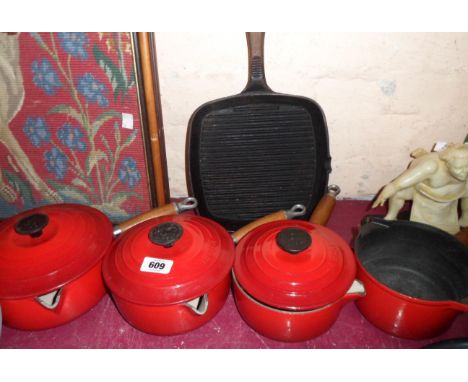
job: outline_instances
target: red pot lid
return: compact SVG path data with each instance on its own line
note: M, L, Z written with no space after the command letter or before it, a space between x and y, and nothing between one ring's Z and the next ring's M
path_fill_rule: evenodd
M103 264L103 273L106 284L114 294L130 302L147 305L167 305L191 300L208 292L229 274L234 258L234 246L232 238L222 226L206 218L188 214L166 216L150 220L139 225L126 232L124 236L117 240L115 248L110 255L105 258Z
M11 299L24 298L41 295L56 289L77 278L93 267L111 246L112 238L112 225L107 216L95 209L84 205L66 204L59 204L41 207L24 212L0 223L0 299Z
M252 296L263 303L280 309L299 310L308 310L318 308L334 302L345 295L355 278L356 267L353 253L347 243L338 235L328 228L302 221L293 221L289 220L265 224L248 234L237 246L234 267L234 273L240 285Z

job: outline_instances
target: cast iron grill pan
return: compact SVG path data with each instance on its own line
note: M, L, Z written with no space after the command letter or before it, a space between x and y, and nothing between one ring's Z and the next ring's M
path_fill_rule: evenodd
M369 273L380 282L391 289L408 296L431 301L445 301L449 300L460 301L468 297L468 249L454 237L430 226L413 222L398 221L396 225L388 221L382 224L390 224L388 228L378 228L372 227L373 223L367 224L363 229L372 229L372 232L366 232L358 238L355 248L360 262Z
M315 102L307 98L276 93L271 91L266 83L263 67L263 34L248 34L250 73L248 85L241 94L216 100L203 105L195 111L190 121L187 136L187 163L189 192L199 200L198 212L217 221L232 231L257 218L280 209L287 209L298 202L306 206L305 219L309 216L326 189L330 167L327 129L322 110Z

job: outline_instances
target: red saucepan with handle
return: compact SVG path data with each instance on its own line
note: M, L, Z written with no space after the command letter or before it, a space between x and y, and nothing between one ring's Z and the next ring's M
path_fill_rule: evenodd
M334 204L334 197L339 190L333 187L330 192L319 204L312 218L316 219L315 223L300 221L282 221L266 224L246 236L236 248L236 256L233 269L234 295L237 307L244 320L257 332L267 337L281 341L304 341L319 336L330 328L337 319L343 305L362 296L364 292L362 285L356 278L356 267L353 253L347 243L338 235L331 230L319 224L327 221Z
M364 283L367 295L356 303L362 314L375 326L386 332L399 337L418 340L434 337L448 329L456 317L463 312L468 312L468 249L460 240L441 230L431 226L410 221L388 221L378 217L366 217L363 222L355 244L355 249L358 266L358 278ZM459 238L468 236L462 231Z
M193 330L203 325L213 318L224 305L230 289L230 274L234 257L234 246L248 231L260 229L262 225L272 220L287 219L305 214L305 207L298 205L287 211L279 211L251 223L231 235L219 224L210 219L190 214L175 216L166 216L147 221L130 230L116 242L115 250L105 257L103 264L103 273L105 281L111 292L116 305L123 317L132 325L142 331L157 335L175 335Z
M114 227L106 215L94 208L85 205L67 204L50 205L23 212L0 223L0 304L3 316L3 322L10 327L26 330L34 330L51 328L68 322L86 312L99 302L106 292L101 273L102 258L111 251L115 237L146 219L164 215L177 213L196 207L196 199L190 198L181 203L170 204L145 213Z

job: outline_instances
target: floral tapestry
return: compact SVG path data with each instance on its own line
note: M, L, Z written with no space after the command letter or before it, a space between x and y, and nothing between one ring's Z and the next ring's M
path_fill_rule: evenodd
M114 221L120 221L150 208L149 186L141 127L130 33L30 33L12 34L0 33L0 219L39 205L54 203L76 203L90 205L104 212Z

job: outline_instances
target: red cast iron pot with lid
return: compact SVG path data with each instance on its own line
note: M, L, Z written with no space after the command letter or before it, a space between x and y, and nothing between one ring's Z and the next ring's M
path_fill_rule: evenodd
M290 342L303 341L319 336L328 330L336 320L343 305L362 296L365 293L361 283L355 279L356 267L353 253L345 241L331 230L321 225L302 221L279 221L264 225L246 236L237 247L233 271L233 285L235 301L239 312L245 321L257 332L274 340Z
M361 313L376 327L392 335L408 339L420 340L438 336L448 329L459 314L468 312L468 254L466 229L460 232L457 238L439 229L425 224L409 221L388 221L376 216L369 216L364 218L354 246L357 258L358 276L366 287L366 297L355 302Z
M355 279L356 269L353 253L345 241L337 234L324 226L333 208L335 197L339 191L338 186L330 186L332 191L321 200L311 218L314 223L301 221L280 221L267 224L247 235L236 248L236 255L233 270L233 289L236 305L243 319L257 332L274 340L290 342L304 341L318 336L327 331L336 320L343 305L362 296L365 293L361 283Z
M196 207L195 199L187 199L183 203L171 204L152 210L113 227L108 217L98 210L89 206L73 204L61 204L39 207L14 216L0 223L0 303L4 323L8 326L19 329L28 330L47 329L67 323L86 312L99 302L105 293L101 270L103 257L110 252L115 237L144 220L153 217L179 212Z
M268 221L289 218L303 214L305 210L304 206L296 207L288 211L281 211L267 216L252 223L231 235L219 224L209 219L194 215L167 216L151 220L137 226L116 242L115 250L105 257L103 264L104 279L111 292L116 305L123 317L133 326L142 331L156 335L175 335L193 330L205 324L215 316L225 303L230 287L230 274L234 258L234 243L240 240L247 232Z

